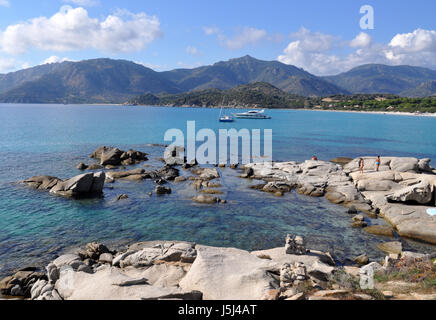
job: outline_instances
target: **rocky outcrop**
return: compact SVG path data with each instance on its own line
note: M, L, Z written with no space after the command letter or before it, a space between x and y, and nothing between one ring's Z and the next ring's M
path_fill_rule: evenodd
M114 166L125 165L130 165L137 164L144 161L148 161L147 154L139 151L131 150L126 152L114 147L109 147L103 146L94 151L90 157L96 159L100 161L100 165L105 166L110 165Z
M298 193L315 197L324 196L333 203L342 205L352 209L352 213L363 212L373 216L379 215L387 220L395 229L399 235L436 244L436 217L428 215L426 211L429 206L434 207L436 199L436 176L433 169L430 165L430 159L382 157L378 173L375 157L364 157L364 172L360 173L359 158L353 160L343 166L334 163L310 160L303 163L291 162L257 163L246 165L244 169L250 171L250 177L265 180L266 184L252 187L256 189L283 192L282 186L286 185L296 187ZM367 222L354 221L353 226L360 227L365 227Z
M37 272L35 268L29 268L16 272L14 275L7 277L0 281L0 293L4 295L11 296L22 296L27 298L31 298L31 290L34 284L38 281L42 279L47 279L44 273Z
M188 274L184 277L180 283L181 288L188 291L196 290L203 293L203 298L207 300L264 300L271 298L271 291L277 290L279 287L278 281L267 271L271 266L270 261L259 258L245 251L231 248L218 248L203 246L197 246L197 257Z
M44 190L57 195L68 197L91 197L98 196L102 194L106 176L104 172L99 172L97 173L93 173L83 174L67 180L63 181L55 177L43 176L33 177L24 181L27 186L40 190Z

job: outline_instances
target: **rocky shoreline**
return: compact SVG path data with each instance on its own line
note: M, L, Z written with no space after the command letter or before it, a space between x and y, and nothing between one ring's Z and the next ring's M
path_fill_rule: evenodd
M350 208L350 214L356 214L362 212L372 216L381 217L390 223L400 236L430 243L436 245L436 216L432 216L426 211L430 208L434 208L436 204L436 172L430 165L430 159L386 157L381 158L380 170L376 172L376 157L363 157L365 164L363 174L359 168L359 159L348 159L344 165L329 162L309 160L303 163L292 162L278 163L257 163L246 165L243 178L248 178L264 180L264 184L257 186L259 190L276 194L280 196L295 189L301 194L314 197L320 197L324 196L333 203L342 205Z
M428 255L402 251L393 253L391 249L396 247L387 245L387 250L391 252L382 263L367 261L348 267L337 266L330 254L306 248L303 237L287 235L285 247L261 251L250 252L233 248L222 248L199 245L187 242L155 241L135 243L120 251L112 250L99 243L91 243L68 254L60 256L49 264L43 273L33 269L24 269L0 281L0 292L5 295L33 300L288 300L370 300L395 298L395 294L389 291L383 292L372 287L374 273L388 275L393 272L392 267L401 263L434 265L436 254ZM433 300L436 296L436 288L434 287L419 297Z
M286 247L253 252L230 248L209 247L187 242L160 241L136 243L123 250L111 250L102 244L93 243L55 260L42 273L36 268L25 268L0 282L0 294L36 300L119 300L128 299L157 300L161 299L210 300L292 300L345 299L372 300L390 296L363 290L375 272L382 272L386 276L398 266L418 264L426 270L434 270L434 256L403 251L401 242L395 241L380 244L379 249L389 254L383 262L371 262L365 254L349 259L356 262L354 266L340 266L330 254L306 249L303 237L289 235L286 240ZM390 157L382 158L380 168L376 171L375 157L364 157L365 169L360 174L359 159L338 158L328 162L322 161L255 163L243 166L231 165L230 169L241 171L240 178L265 182L249 187L279 197L294 190L301 194L313 197L325 197L332 202L347 207L350 215L350 226L363 229L370 234L386 236L399 236L436 244L436 217L428 214L426 209L435 207L436 193L436 172L430 165L430 159L402 158ZM147 154L132 149L127 152L111 147L100 147L90 157L98 161L90 165L81 162L77 169L93 171L65 180L48 176L37 176L22 182L30 187L68 198L101 197L105 184L109 185L117 180L132 181L153 180L156 186L154 193L158 196L170 196L173 190L165 185L169 182L190 185L199 194L191 200L202 205L224 205L228 202L220 197L220 172L214 167L202 167L195 163L178 163L180 148L175 148L162 159L163 165L160 169L148 171L141 168L127 170L127 166L137 165L148 160ZM393 226L367 226L365 215L383 218ZM116 202L129 198L127 193L117 196ZM189 172L189 176L181 176L181 170ZM429 293L434 294L436 285L432 285ZM430 299L427 290L422 297ZM227 167L223 164L216 167Z

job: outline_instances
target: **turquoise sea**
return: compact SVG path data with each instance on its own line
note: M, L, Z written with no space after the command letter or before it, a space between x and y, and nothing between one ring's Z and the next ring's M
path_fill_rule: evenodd
M161 163L155 159L162 157L164 148L151 144L163 144L165 131L172 128L185 129L187 120L195 120L198 128L273 129L273 160L306 160L316 154L319 159L326 160L339 156L356 157L362 155L410 156L432 158L436 164L436 118L374 114L280 110L268 110L271 120L241 120L231 124L220 124L217 120L219 113L217 109L104 106L17 105L0 105L0 276L4 276L17 268L35 265L42 266L57 255L69 249L96 240L112 245L120 245L142 240L187 240L209 245L236 247L249 250L271 248L284 245L284 238L288 232L306 236L309 247L332 251L341 262L365 252L375 259L384 256L374 246L388 239L369 235L350 227L350 217L343 207L331 204L327 200L301 196L294 193L279 198L248 189L251 182L237 178L238 172L230 169L222 169L223 198L228 200L228 205L212 206L194 205L190 199L196 192L186 184L170 184L174 194L163 197L149 197L148 193L154 189L153 182L116 182L112 189L106 188L102 199L74 201L27 189L16 182L35 175L49 175L66 178L80 174L76 167L79 162L92 163L89 154L100 145L116 146L123 149L132 148L150 153L149 169L161 167ZM432 246L403 239L406 249L424 251L435 250ZM127 201L115 202L113 198L126 192L129 196ZM383 220L371 220L372 224L385 224Z

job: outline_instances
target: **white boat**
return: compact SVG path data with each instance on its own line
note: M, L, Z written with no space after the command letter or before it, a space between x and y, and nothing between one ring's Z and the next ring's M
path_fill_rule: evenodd
M234 117L241 119L271 119L271 117L265 114L265 110L257 111L259 110L253 110L243 113L232 114L234 115Z
M224 116L222 115L223 109L223 107L221 107L221 110L219 120L221 122L234 122L234 118L232 116L228 115L224 115Z

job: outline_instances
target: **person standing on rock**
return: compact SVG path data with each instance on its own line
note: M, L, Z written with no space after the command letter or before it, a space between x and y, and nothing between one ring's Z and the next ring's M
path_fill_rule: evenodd
M376 160L376 171L379 172L380 167L381 163L381 159L379 155Z
M316 155L315 155L312 157L312 161L318 161L318 159Z
M362 158L361 157L359 161L360 173L363 174L364 170L364 159Z

